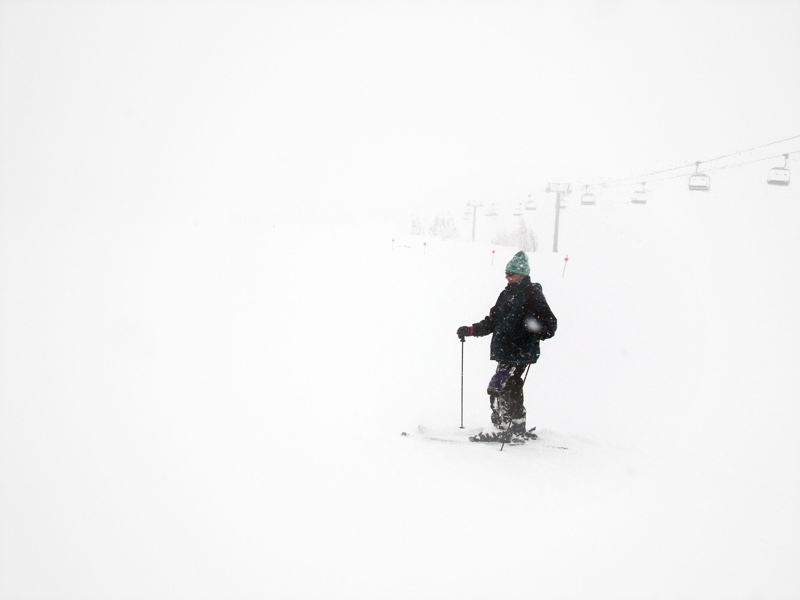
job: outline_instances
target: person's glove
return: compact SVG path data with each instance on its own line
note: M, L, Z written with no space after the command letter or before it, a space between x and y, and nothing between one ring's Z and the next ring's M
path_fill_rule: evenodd
M470 326L460 326L457 331L457 335L462 342L466 336L471 336L474 329Z

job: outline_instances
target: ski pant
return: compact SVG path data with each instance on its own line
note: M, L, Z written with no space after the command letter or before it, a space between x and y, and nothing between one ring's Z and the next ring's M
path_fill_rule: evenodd
M490 404L492 411L491 419L493 424L499 428L505 429L510 428L525 430L526 411L524 406L523 385L525 372L529 365L518 365L499 362L495 373L491 380L487 389L490 399Z

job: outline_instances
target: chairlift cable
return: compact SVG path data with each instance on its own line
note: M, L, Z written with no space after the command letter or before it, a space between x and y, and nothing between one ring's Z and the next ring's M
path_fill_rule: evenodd
M800 138L800 134L736 152L700 161L696 161L675 167L660 170L636 176L627 177L609 181L589 184L583 184L587 187L617 187L631 184L625 182L635 181L639 181L674 171L693 167L697 168L697 163L703 164L728 158L761 149L781 143L793 140ZM712 167L705 169L707 171L733 167L776 158L776 156L772 156L720 167ZM654 180L656 181L666 180L681 177L686 177L686 172L668 177L661 177ZM794 154L799 151L793 151L788 154ZM782 157L786 153L782 153L778 156Z
M763 157L721 166L711 167L705 169L705 172L713 171L732 168L775 159L782 158L787 155L798 154L800 150L796 150L787 153L783 153L767 157ZM685 174L682 174L658 179L654 181L661 181L685 176Z
M778 158L782 158L789 155L796 154L800 153L800 150L796 150L794 151L781 153L781 154L768 157L759 158L733 164L716 167L712 167L706 170L708 171L725 169L730 168L746 165L769 160L773 160Z
M781 154L768 157L764 157L736 163L714 167L706 168L705 172L713 171L737 167L764 161L777 159L778 158L782 158L786 155L799 154L800 150L797 150L786 153L781 153ZM683 173L666 177L662 177L650 180L650 182L657 182L686 177L688 174Z
M694 166L694 162L687 164L662 170L647 173L640 175L627 177L609 181L590 184L584 184L584 187L615 187L618 185L625 185L625 183L630 181L639 182L643 179L648 179L654 176L689 167Z
M800 135L790 137L758 146L748 149L717 157L701 161L699 161L701 164L715 161L750 152L788 141L800 138Z

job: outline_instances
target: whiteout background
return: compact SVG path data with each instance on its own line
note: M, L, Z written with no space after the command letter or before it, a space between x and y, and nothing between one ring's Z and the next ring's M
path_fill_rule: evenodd
M527 221L541 239L531 264L561 324L526 383L531 425L539 425L542 441L525 447L428 443L399 436L420 424L458 426L460 352L455 327L482 319L503 286L502 268L516 249L405 236L412 211L460 209L467 200L523 199L548 180L623 176L721 154L797 134L796 8L787 4L544 4L91 3L1 2L0 21L0 598L278 597L295 598L478 598L510 592L554 598L794 598L798 593L800 466L796 313L799 192L765 186L766 163L715 173L710 193L690 194L681 179L656 185L645 207L610 194L593 207L570 206L562 215L560 253L551 253L552 211L543 205ZM487 423L485 387L493 369L486 337L465 342L465 423Z

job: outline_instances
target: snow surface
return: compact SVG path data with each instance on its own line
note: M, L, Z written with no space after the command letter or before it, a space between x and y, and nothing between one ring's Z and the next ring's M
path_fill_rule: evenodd
M0 599L481 599L509 596L554 599L797 599L800 595L800 431L798 339L800 177L781 190L764 185L767 169L798 148L800 89L796 75L799 2L639 2L304 1L0 1ZM526 383L527 407L542 442L523 447L430 443L399 435L420 425L455 428L460 422L460 350L465 359L465 426L487 424L488 338L458 342L455 330L483 318L504 285L503 266L518 248L493 247L488 220L479 215L476 244L405 236L413 216L461 215L468 201L504 210L530 198L540 207L524 216L541 241L530 261L560 324ZM644 207L598 187L597 206L578 206L582 183L629 177L729 154L733 164L759 157L741 151L788 138L789 144L763 147L775 160L740 168L711 161L712 191L690 195L684 179L646 182L652 196ZM553 215L544 188L551 182L572 182L575 191L561 217L560 252L552 252Z
M19 219L0 223L0 598L211 598L484 599L488 597L702 599L798 598L800 594L800 430L796 259L800 200L796 188L717 186L711 194L689 194L682 185L641 207L624 202L569 207L562 215L560 252L552 252L550 212L537 211L540 251L530 254L532 269L560 322L556 337L546 342L525 386L530 426L537 425L542 441L522 447L427 442L400 435L421 425L459 426L461 346L454 330L483 318L504 285L503 267L517 249L413 237L373 223L306 225L275 222L200 222ZM465 425L487 425L488 337L465 342Z

